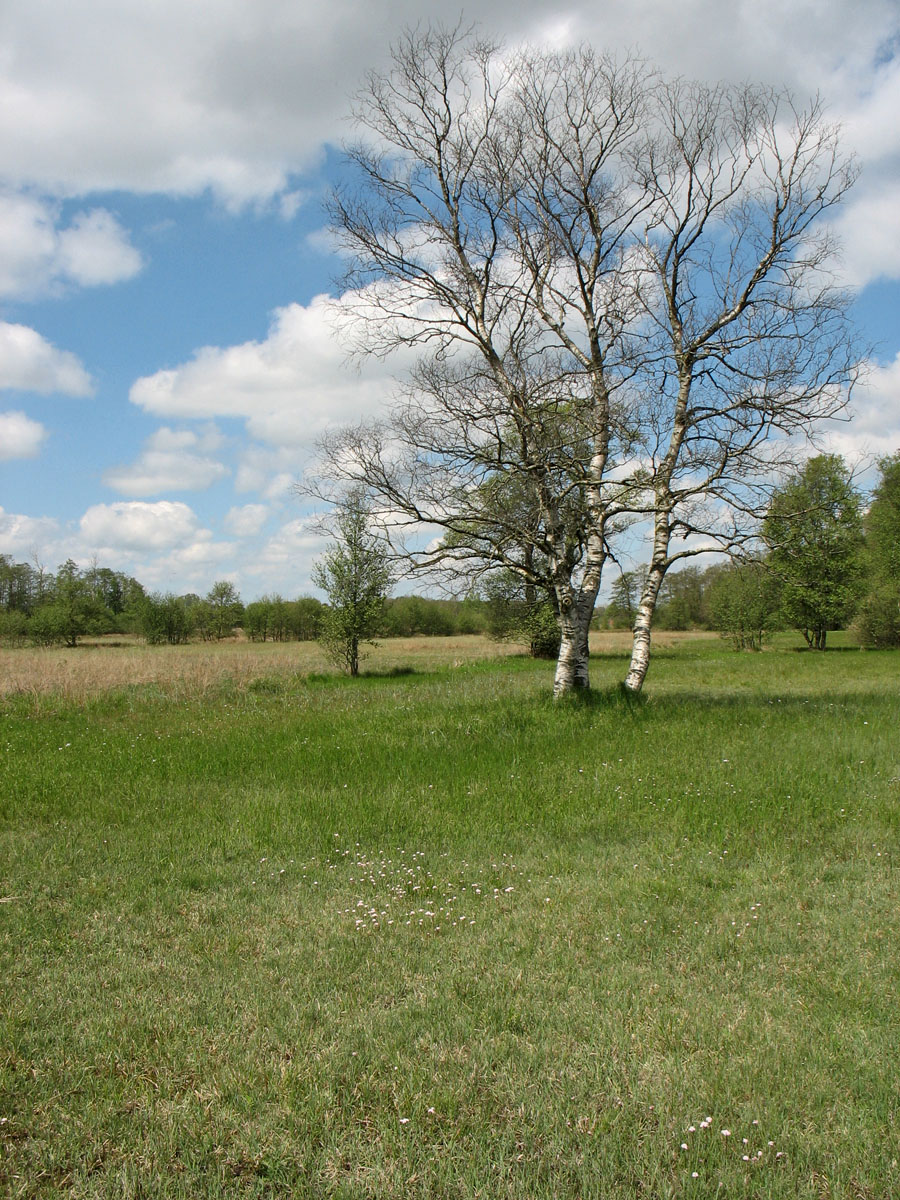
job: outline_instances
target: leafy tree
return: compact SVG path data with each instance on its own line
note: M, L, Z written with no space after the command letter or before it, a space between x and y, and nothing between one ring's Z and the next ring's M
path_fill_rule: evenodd
M352 490L339 506L334 521L336 538L313 568L313 582L327 594L328 606L322 617L319 637L329 657L352 676L359 675L360 643L374 644L373 637L380 631L386 598L392 582L392 572L387 563L385 543L370 529L370 514L364 493Z
M273 636L272 626L273 600L269 597L264 597L246 605L244 610L243 627L245 635L252 641L259 641L264 642L269 638L276 640Z
M16 563L9 555L0 555L0 610L30 613L42 598L43 588L43 572L39 572L26 563Z
M660 589L658 604L657 622L660 628L671 630L687 630L701 626L704 615L704 570L696 565L683 567L679 570L668 572Z
M139 609L145 594L143 586L135 579L126 574L93 564L83 572L82 577L86 587L92 598L99 606L111 615L112 619L109 624L109 631L121 632L133 620L139 620Z
M224 580L215 582L205 598L206 609L202 616L210 639L220 640L231 635L235 626L241 623L244 610L238 593L233 583Z
M762 535L769 548L769 563L781 583L782 611L786 621L802 632L809 648L825 650L827 631L844 627L854 613L864 582L863 575L861 502L843 458L836 455L823 455L810 459L800 472L774 495L762 527Z
M170 593L162 595L158 593L143 597L137 608L137 628L149 644L161 644L178 645L187 643L194 628L194 621L192 611L183 598Z
M760 650L770 632L779 627L781 601L777 577L763 561L750 560L745 562L732 562L714 569L714 574L707 576L707 601L712 627L731 639L736 650Z
M900 645L900 451L879 461L881 476L864 519L865 545L864 559L867 570L867 591L861 603L856 622L857 635L866 643L883 647Z
M14 609L0 609L0 643L12 645L18 645L24 642L28 634L28 619L24 612Z
M301 641L309 641L318 639L325 610L325 606L318 599L311 597L302 597L287 605L286 628L290 631L290 635Z
M85 575L71 558L60 566L48 592L48 597L37 607L30 620L29 634L38 645L61 644L74 648L84 634L105 632L115 624L112 615L95 596Z
M454 626L445 604L440 601L417 595L406 595L394 598L387 603L384 616L384 630L386 635L398 637L427 636L446 636L454 633Z

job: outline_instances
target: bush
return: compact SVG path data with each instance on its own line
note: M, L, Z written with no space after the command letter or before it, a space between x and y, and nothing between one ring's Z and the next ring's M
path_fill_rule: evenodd
M18 611L0 611L0 643L11 645L21 644L27 636L28 621L24 612Z
M880 648L894 648L900 646L900 596L897 588L885 583L872 589L861 603L852 627L853 636L862 644Z
M708 591L708 604L713 628L732 641L735 649L760 650L768 634L778 626L780 601L778 581L762 562L734 563L719 569Z
M60 645L67 641L67 629L66 612L61 605L54 603L46 603L38 608L29 619L28 626L28 637L35 646L47 646Z

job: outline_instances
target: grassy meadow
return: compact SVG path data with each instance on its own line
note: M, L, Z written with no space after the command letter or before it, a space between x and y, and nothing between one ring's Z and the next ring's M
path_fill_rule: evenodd
M653 1197L882 1198L900 1194L900 655L840 648L813 655L785 636L763 654L734 654L718 638L661 637L642 701L629 703L614 689L628 661L621 636L595 639L590 698L552 705L552 668L472 637L384 643L354 682L329 674L315 646L88 647L74 651L0 650L0 1195L50 1197L579 1198Z

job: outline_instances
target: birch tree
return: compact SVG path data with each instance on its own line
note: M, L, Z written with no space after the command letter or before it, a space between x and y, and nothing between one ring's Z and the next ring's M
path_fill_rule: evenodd
M653 552L634 630L634 653L625 686L638 691L647 671L653 615L662 580L672 563L696 550L695 533L729 546L747 513L757 511L772 464L771 440L841 411L855 369L844 298L824 277L831 246L813 228L849 188L853 174L817 104L802 112L786 97L761 88L708 88L661 80L636 56L617 61L585 47L563 52L504 55L495 46L452 32L428 30L403 37L388 72L370 76L355 109L365 139L349 151L355 179L335 195L331 220L350 262L347 296L354 298L358 350L386 356L413 346L421 356L394 408L379 422L329 433L324 441L322 477L364 485L377 500L394 547L419 569L479 564L514 570L525 580L536 562L555 598L562 636L553 692L558 696L588 685L588 629L611 544L633 519L651 522ZM415 542L426 527L440 532L430 543Z
M357 104L357 120L375 140L350 150L358 186L338 192L331 211L335 228L353 264L346 282L356 293L361 343L367 353L388 354L410 344L426 350L404 398L383 423L335 433L325 440L324 459L333 473L365 484L392 515L391 533L425 524L445 531L441 548L420 555L404 547L419 566L451 561L476 542L488 561L522 573L531 549L541 556L557 602L562 637L554 693L588 686L588 630L607 555L609 528L620 510L618 484L607 493L608 470L617 458L622 426L616 395L623 381L626 286L611 283L626 276L625 234L639 206L624 202L623 148L641 127L646 71L640 62L613 63L587 49L568 55L524 56L506 62L493 46L438 31L407 35L395 52L392 72L371 77ZM502 503L486 508L476 498L506 478L527 492L535 519L522 526ZM566 207L571 195L581 199L573 221Z
M634 628L633 653L624 686L633 692L641 689L649 665L651 628L661 584L672 563L715 545L733 547L764 510L775 469L793 461L793 435L809 436L821 420L843 414L858 368L858 351L848 314L850 297L834 285L830 271L836 251L823 222L854 181L854 164L841 155L837 128L827 123L819 100L801 109L788 94L754 86L710 88L677 80L656 88L656 129L638 151L634 177L649 201L642 258L647 272L642 294L648 335L641 370L643 396L637 428L646 474L646 512L652 523L652 551Z

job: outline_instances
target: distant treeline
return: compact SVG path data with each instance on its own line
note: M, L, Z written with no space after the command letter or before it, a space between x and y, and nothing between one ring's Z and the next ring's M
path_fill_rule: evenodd
M192 640L215 641L241 634L253 642L309 641L318 638L325 604L310 596L290 600L275 594L244 604L232 583L218 580L204 597L197 594L149 593L139 581L123 573L94 565L82 570L70 559L53 573L40 566L15 561L9 556L0 554L0 639L6 644L60 645L75 646L80 638L116 634L138 635L151 644L184 644ZM381 635L386 637L447 636L490 632L489 604L476 598L460 600L404 595L385 601Z
M721 561L707 567L687 566L664 575L653 623L658 630L712 629L730 638L738 649L759 649L770 632L783 628L800 629L811 648L824 649L827 630L852 627L860 644L900 647L900 453L880 461L881 478L866 506L853 486L850 471L838 456L814 457L776 496L763 523L759 558ZM81 637L121 633L139 635L152 644L181 644L193 640L215 641L240 634L253 642L311 640L320 637L326 606L312 596L289 600L275 594L244 604L232 583L218 580L205 596L150 593L133 577L96 565L81 569L70 558L54 573L0 554L0 643L75 646ZM491 577L483 595L457 600L404 595L385 600L377 635L395 637L483 634L529 646L533 654L554 657L559 649L559 626L551 589L527 585L509 571ZM647 582L647 567L622 572L612 585L609 603L594 613L593 628L629 630L633 627Z

